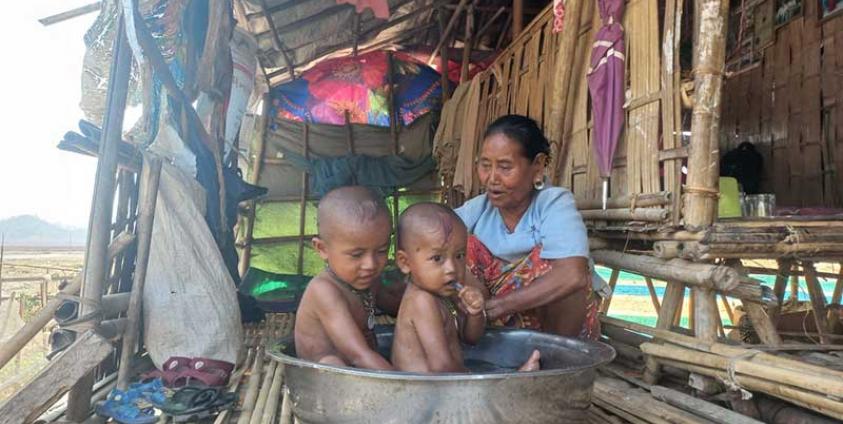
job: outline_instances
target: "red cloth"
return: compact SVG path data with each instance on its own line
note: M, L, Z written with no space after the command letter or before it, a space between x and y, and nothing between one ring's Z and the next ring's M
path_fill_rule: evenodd
M502 296L530 285L533 281L550 271L551 267L549 260L540 258L541 246L536 246L523 258L511 263L494 256L482 242L472 234L467 241L467 264L470 271L486 285L493 297ZM585 288L589 304L586 310L586 316L578 338L594 340L600 337L600 330L598 314L599 299L590 286ZM515 327L542 331L541 323L538 318L536 310L528 310L504 317L494 322L495 326Z
M375 17L382 19L389 19L390 14L387 0L336 0L338 4L351 4L355 5L357 14L363 13L367 8L372 10Z

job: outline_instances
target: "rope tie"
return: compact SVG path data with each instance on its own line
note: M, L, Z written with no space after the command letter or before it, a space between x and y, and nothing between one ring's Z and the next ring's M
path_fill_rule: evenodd
M719 199L720 195L719 190L715 189L707 188L703 187L683 186L684 193L693 194L697 194L706 197L710 197L715 199Z
M736 378L736 366L739 361L748 360L760 353L764 353L760 350L753 349L736 356L730 357L730 361L726 370L726 378L722 378L721 380L727 388L731 391L740 393L741 399L748 400L752 398L752 393L749 392L741 387Z
M692 69L691 74L693 76L701 75L704 76L708 75L713 76L718 76L722 78L723 74L722 70L711 67L702 66Z

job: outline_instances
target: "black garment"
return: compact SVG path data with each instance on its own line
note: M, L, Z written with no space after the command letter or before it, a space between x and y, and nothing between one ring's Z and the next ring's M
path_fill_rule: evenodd
M735 177L745 193L750 194L758 194L760 189L760 181L762 176L763 164L763 158L752 143L748 142L743 142L739 146L725 154L721 161L720 176Z

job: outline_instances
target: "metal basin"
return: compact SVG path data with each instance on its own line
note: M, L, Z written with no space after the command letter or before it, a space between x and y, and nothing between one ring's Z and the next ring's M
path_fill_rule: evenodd
M289 387L293 414L303 423L527 423L585 423L597 366L611 361L616 354L611 347L601 343L556 336L527 330L490 329L478 345L465 347L466 365L481 364L484 369L497 371L466 374L427 374L375 371L322 365L296 358L292 336L280 341L268 354L285 365L285 384ZM524 373L511 371L522 364L533 349L539 349L542 357L542 371ZM378 343L382 354L388 358L393 334L392 327L376 327Z

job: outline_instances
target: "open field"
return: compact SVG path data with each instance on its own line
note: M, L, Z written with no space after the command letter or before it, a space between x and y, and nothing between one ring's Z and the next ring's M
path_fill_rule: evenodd
M72 278L82 266L84 254L83 248L18 248L6 246L3 252L2 266L0 264L0 280L15 279L11 282L7 281L0 283L0 343L12 334L42 306L42 293L45 288L47 297L51 298L56 294L58 285L64 279ZM0 370L0 401L6 398L40 370L47 362L45 356L48 351L48 338L51 325L47 329L36 336L24 349L19 356L12 360ZM48 282L43 284L45 276L49 276Z

